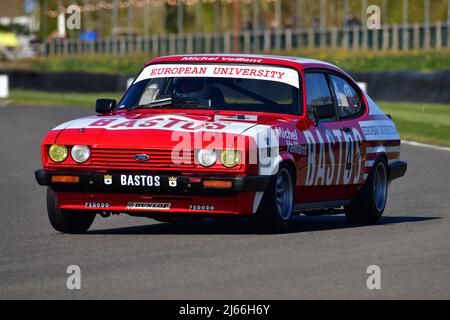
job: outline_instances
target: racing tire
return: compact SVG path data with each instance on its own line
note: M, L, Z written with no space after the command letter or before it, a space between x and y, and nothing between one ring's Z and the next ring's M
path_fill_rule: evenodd
M51 188L47 188L47 207L48 215L50 223L55 230L64 233L74 234L78 234L86 232L92 224L95 218L96 214L89 212L70 212L66 210L62 210L59 208L57 196Z
M294 186L295 184L292 172L286 165L280 165L278 173L272 177L270 182L264 194L258 209L253 219L254 222L257 228L263 231L272 232L281 232L287 229L292 220L294 199Z
M383 158L379 158L375 162L369 175L363 187L358 191L357 195L345 209L346 220L350 223L363 224L372 224L377 222L381 217L386 206L388 191L388 171L386 163Z

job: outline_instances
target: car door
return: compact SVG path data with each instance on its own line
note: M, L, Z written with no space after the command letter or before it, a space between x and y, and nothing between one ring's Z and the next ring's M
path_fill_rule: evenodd
M362 149L362 134L358 128L356 119L364 112L362 99L352 85L343 78L326 70L313 70L305 72L305 80L307 115L313 122L303 133L308 149L307 157L308 159L304 177L303 201L318 202L351 199L361 184L364 171Z
M337 157L344 143L344 139L341 135L341 130L337 128L338 119L336 111L335 101L329 82L328 75L325 71L317 70L305 72L305 89L306 95L305 99L307 108L307 117L313 120L307 129L302 132L307 148L307 159L305 171L300 177L304 182L300 191L302 201L311 202L320 202L335 199L336 181L339 181L341 170Z
M351 192L363 182L365 160L366 156L363 152L364 148L363 134L358 123L358 118L365 112L365 107L363 99L352 82L339 75L331 72L328 77L332 90L337 110L337 114L339 121L336 125L341 129L346 141L346 159L343 171L343 178L341 182L342 185L349 185Z

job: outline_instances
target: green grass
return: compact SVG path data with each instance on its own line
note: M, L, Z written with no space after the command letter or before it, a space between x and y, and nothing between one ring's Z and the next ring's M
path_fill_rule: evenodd
M400 133L402 139L444 146L450 146L450 105L436 104L397 103L382 102L378 104L383 111L391 115Z
M350 50L327 50L306 52L298 51L290 52L290 55L299 56L304 56L310 58L326 61L335 65L347 71L352 72L383 71L406 70L411 70L423 72L429 72L437 70L450 70L450 50L433 51L401 52L394 52L386 53L370 51L364 52L354 52Z
M70 106L93 107L95 106L95 102L97 98L110 98L118 100L120 98L120 94L116 92L112 93L105 92L91 93L61 93L37 91L25 90L17 90L10 90L10 95L8 99L0 99L0 104L25 105L37 105L44 106L48 105L55 106Z
M369 51L356 52L349 50L297 50L289 52L274 52L274 54L289 55L323 60L329 62L338 66L349 72L368 71L405 70L415 70L425 72L429 72L435 70L450 70L450 49L437 51L403 52L392 52L386 53ZM63 57L41 57L9 63L0 64L0 69L7 69L11 68L31 70L60 72L77 71L114 74L125 74L134 75L138 73L146 62L152 58L152 55L140 54L120 56L98 55L90 55Z
M381 102L379 105L383 111L391 115L396 124L402 139L445 146L450 146L450 105L436 104L401 103ZM0 104L8 103L12 105L42 105L69 106L94 107L96 98L107 98L120 99L120 93L61 93L45 92L22 90L12 90L9 99L0 100Z

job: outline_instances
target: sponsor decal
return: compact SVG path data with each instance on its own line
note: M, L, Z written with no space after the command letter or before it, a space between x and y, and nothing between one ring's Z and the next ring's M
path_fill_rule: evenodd
M250 63L259 63L263 62L263 59L259 58L236 57L217 56L189 56L181 58L181 61L185 61L206 62L231 62Z
M234 78L275 81L285 83L295 87L299 89L299 79L298 72L292 69L283 67L263 66L253 66L235 65L215 64L193 65L179 64L155 64L146 67L137 78L135 82L136 83L140 81L152 78L173 77L205 77L228 78Z
M277 130L278 136L285 140L298 144L298 138L297 131L295 130L291 130L288 128L283 128L279 127L275 129Z
M170 177L168 178L169 184L169 186L172 187L176 187L177 185L177 178L175 177Z
M164 203L144 202L128 202L126 206L127 211L128 210L169 210L171 206L171 203Z
M295 154L306 155L307 151L307 150L306 146L302 145L299 144L299 139L298 135L297 130L293 129L277 127L276 129L276 133L279 139L283 139L285 142L288 151Z
M360 147L363 140L359 131L354 128L349 132L345 132L337 129L331 130L327 129L323 130L311 130L303 132L307 143L308 151L307 149L308 161L305 186L332 185L341 185L356 184L360 182L363 177L362 166L363 159L361 155Z
M159 187L160 185L160 176L144 175L121 175L121 177L120 181L122 186L131 186L150 187Z
M216 115L215 118L216 121L249 121L256 122L258 119L259 118L255 115Z
M107 185L111 185L112 183L112 175L104 175L104 184Z
M291 153L301 155L306 155L307 153L307 148L305 145L301 145L295 144L293 145L287 145L287 151L289 151Z
M396 140L400 139L397 129L392 121L373 120L369 121L360 121L359 124L367 140L371 141L372 140Z
M198 211L212 211L216 208L214 206L210 205L189 205L189 210Z
M185 117L170 115L162 115L158 116L144 117L140 119L132 119L120 117L112 117L97 119L90 118L90 117L77 120L73 122L68 126L64 124L54 128L53 130L57 130L65 128L69 129L86 128L92 129L99 128L110 130L144 130L152 129L174 131L194 132L201 131L210 131L214 132L219 131L234 133L239 133L251 126L253 124L241 123L233 124L229 122L228 123L214 122L205 122ZM228 130L222 130L226 128Z
M107 208L111 205L108 203L91 202L86 202L85 205L86 208Z

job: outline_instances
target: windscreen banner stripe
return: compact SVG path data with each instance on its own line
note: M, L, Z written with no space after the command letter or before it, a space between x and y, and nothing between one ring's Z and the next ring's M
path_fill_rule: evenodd
M297 71L289 68L269 66L255 66L220 64L205 64L201 65L195 64L154 64L144 68L133 84L143 80L154 78L187 77L230 78L264 80L269 80L284 83L299 88L299 77Z

